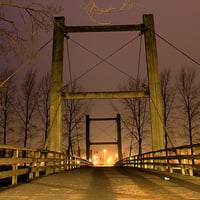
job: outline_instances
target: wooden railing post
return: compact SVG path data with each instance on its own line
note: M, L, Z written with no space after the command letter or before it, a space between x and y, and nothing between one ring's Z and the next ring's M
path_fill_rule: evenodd
M154 167L153 167L156 171L157 169L157 164L156 153L153 153L153 159Z
M39 164L38 160L40 157L41 153L38 151L36 151L35 154L35 158L36 168L35 177L39 177L39 168L40 162Z
M64 170L68 170L68 164L67 153L65 151L64 156Z
M35 153L33 150L30 154L30 157L33 158L34 162L30 163L30 168L29 171L30 169L29 174L29 180L33 179L34 177L34 173L35 159Z
M46 152L45 153L45 160L46 158L45 165L46 168L45 175L51 174L51 169L50 166L51 168L49 160L50 159L49 156L50 158L50 153Z
M18 178L17 179L17 174L15 174L18 168L18 163L14 164L12 167L12 171L13 169L14 175L12 177L12 182L13 186L15 184L17 184ZM19 150L17 149L15 150L13 150L13 158L18 158L19 156Z
M57 172L56 171L56 153L54 151L53 156L53 173Z

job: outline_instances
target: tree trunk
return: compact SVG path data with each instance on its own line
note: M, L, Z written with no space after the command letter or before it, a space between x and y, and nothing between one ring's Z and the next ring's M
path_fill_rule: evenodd
M71 133L69 133L68 144L68 153L69 157L71 154L73 157L73 151L71 137Z
M27 145L27 135L28 133L27 122L25 126L25 130L24 143L24 147L28 146Z
M139 149L137 150L139 150L138 155L141 155L142 153L142 138L139 138L138 143L139 147L138 145Z

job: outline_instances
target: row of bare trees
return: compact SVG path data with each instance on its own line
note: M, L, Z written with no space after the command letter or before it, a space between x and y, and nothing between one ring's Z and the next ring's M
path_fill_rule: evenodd
M170 113L172 113L171 116L172 120L177 124L178 130L182 132L184 136L186 136L188 142L191 146L195 141L195 143L200 141L200 134L199 130L200 122L200 82L198 77L199 73L197 69L193 68L186 68L182 67L177 78L176 79L176 83L175 88L172 84L172 79L170 84L171 74L169 70L163 72L161 80L165 80L165 84L163 81L161 82L162 90L163 104L167 106L164 109L164 122L168 128L168 121L170 124ZM167 135L166 137L166 148L167 146ZM193 154L193 150L191 147L192 152Z
M12 79L0 89L0 133L1 143L5 144L9 143L11 144L20 143L20 146L23 140L23 147L32 146L38 146L38 144L42 145L47 138L50 129L49 118L50 105L49 101L50 95L50 78L49 74L44 75L39 81L35 70L31 69L27 73L19 88L16 87L15 81L16 80ZM65 145L68 146L68 152L73 154L73 144L82 139L81 134L82 119L84 118L87 111L88 105L87 103L76 100L63 100L63 125L63 132L65 140ZM72 92L81 92L81 87L74 82L72 86ZM0 82L5 79L8 75L7 70L5 70L0 72L2 76L0 78ZM7 143L7 138L10 140ZM80 149L78 143L77 145ZM68 145L66 144L68 141Z
M4 140L1 143L7 144L9 134L13 142L23 142L24 147L30 146L34 138L42 138L46 140L51 127L49 123L49 97L50 93L49 82L49 74L46 75L39 81L37 77L37 72L33 70L28 71L19 88L16 87L14 75L32 60L36 54L38 36L41 31L48 31L53 29L54 15L60 12L62 9L54 4L44 3L31 3L27 2L23 4L10 2L0 2L1 10L0 16L1 28L0 33L1 37L0 46L0 54L3 58L4 63L1 64L4 65L8 62L9 58L15 59L15 63L19 62L19 67L13 72L0 69L0 133L0 139ZM80 128L81 120L86 110L85 105L77 101L66 101L64 103L64 135L67 140L68 138L68 152L73 152L73 145L74 141L79 140ZM80 90L80 87L73 82L72 91Z
M0 114L1 122L1 126L4 133L3 139L5 144L7 144L7 138L9 137L11 141L8 143L21 143L23 140L23 146L26 147L29 139L34 136L34 133L38 132L39 128L37 125L36 119L38 119L36 116L38 113L41 114L40 109L40 100L44 95L43 91L40 90L42 83L44 87L44 85L42 82L38 85L36 82L36 71L30 69L27 73L19 88L16 87L16 82L14 78L9 81L0 89L1 99L0 98L1 103L1 107L0 111L5 113L4 115ZM8 75L7 73L3 73L6 75L1 77L2 82ZM2 68L0 73L2 74ZM12 132L8 131L12 129Z
M32 137L36 137L43 141L47 139L50 127L49 120L49 115L50 77L48 73L38 81L37 72L33 70L29 70L21 84L20 89L17 89L14 78L12 79L0 89L0 115L1 139L3 144L7 144L7 138L9 134L13 142L23 141L24 147L31 145ZM200 82L198 78L198 71L194 68L190 68L182 67L174 79L170 69L165 69L161 74L161 91L163 102L163 125L165 128L165 142L166 148L172 145L173 141L178 138L191 145L195 142L198 142L200 138L199 128L200 124ZM122 120L124 127L138 144L138 153L142 154L142 143L146 136L146 134L149 130L149 118L148 103L147 99L123 99L121 102L123 110ZM69 153L73 153L73 144L81 139L82 123L85 115L88 110L88 103L83 101L73 100L63 100L63 117L64 125L63 130ZM143 86L145 82L129 81L119 88L124 91L143 90L149 89ZM70 89L73 92L79 92L83 89L74 82ZM0 81L4 80L10 72L6 69L1 71ZM77 143L78 149L80 148ZM66 86L66 90L69 90Z
M192 144L200 141L200 133L199 129L200 123L200 86L199 73L198 69L191 67L182 67L180 71L173 77L172 72L169 68L161 72L161 92L163 104L163 125L165 132L165 144L166 148L173 145L180 145L184 143L192 145ZM126 113L122 116L122 120L124 127L128 132L132 139L135 139L138 149L138 154L142 154L142 143L149 131L149 116L148 103L146 99L122 99L121 103L125 112ZM140 90L146 90L144 82L139 81L139 84L133 80L129 80L129 81L119 88L122 90L132 91L137 89ZM131 155L131 148L130 153Z

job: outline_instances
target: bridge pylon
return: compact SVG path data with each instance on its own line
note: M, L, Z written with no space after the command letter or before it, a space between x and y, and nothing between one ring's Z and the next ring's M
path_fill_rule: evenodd
M155 33L154 26L154 21L152 13L147 15L143 15L144 30L145 46L146 54L147 72L148 76L149 96L150 112L151 126L152 148L152 150L155 150L164 149L164 137L163 118L162 103L161 96L160 77L158 67L158 61L157 50Z
M51 73L50 92L50 125L49 130L50 130L48 138L48 150L60 152L62 146L61 142L62 136L62 98L63 76L63 60L64 38L64 21L65 21L64 17L55 17L54 20L54 25L53 42L52 63Z

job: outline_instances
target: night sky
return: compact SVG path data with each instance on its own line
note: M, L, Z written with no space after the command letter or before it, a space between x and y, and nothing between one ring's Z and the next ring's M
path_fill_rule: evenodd
M94 25L105 23L116 25L123 24L142 24L142 15L152 13L154 16L155 26L156 32L183 51L199 62L200 62L199 52L200 52L199 40L200 30L200 24L199 19L200 15L199 11L200 3L198 0L189 1L185 0L167 1L151 0L135 1L137 5L130 10L120 12L104 14L94 17L96 24L90 19L84 10L80 8L83 1L78 0L74 1L60 1L48 1L61 6L63 9L61 16L65 16L65 24L69 26ZM68 34L71 38L85 47L102 57L106 57L139 34L138 32L119 32L117 33L92 33ZM79 82L83 87L85 91L94 91L117 90L119 82L126 81L128 77L113 68L106 63L102 63L89 73L79 79ZM139 45L139 37L137 40L131 43L119 52L107 60L126 73L136 78L137 72ZM100 61L99 59L89 53L73 43L74 42L69 41L69 49L72 74L73 78L77 78L94 65ZM159 58L159 66L161 70L164 68L169 67L174 70L186 65L192 66L196 65L186 58L157 37L158 54ZM120 7L120 0L116 1L110 0L95 0L96 6L106 8L113 7L117 8ZM146 77L146 68L144 46L142 52L140 70L141 76ZM104 115L112 115L109 108L109 112L101 107L98 111L98 114L93 107L91 113L99 116ZM65 53L66 64L64 66L66 78L65 80L69 78L67 56L66 51ZM103 104L105 106L105 100Z
M156 32L183 51L199 62L200 62L200 47L199 43L200 29L200 11L199 13L200 4L200 0L170 0L166 1L156 0L139 0L135 1L136 5L131 9L113 13L106 13L98 16L94 16L92 20L81 7L83 0L52 0L28 1L12 1L27 5L32 2L37 3L52 4L60 6L62 9L60 16L65 16L65 26L72 26L93 25L106 24L118 25L127 24L142 24L142 14L154 14L154 19ZM104 58L109 55L139 34L138 32L118 32L116 33L83 33L69 34L69 37L100 56ZM93 70L78 80L78 82L84 89L84 91L103 91L118 90L118 85L128 79L128 77L116 70L106 63L102 63ZM137 73L138 57L140 40L138 39L128 45L119 52L107 60L122 70L136 79ZM92 55L69 40L69 49L72 77L77 78L101 60ZM193 66L200 68L157 37L158 54L159 58L159 66L160 70L169 67L176 71L183 65L186 67ZM89 113L92 117L112 117L117 114L112 108L108 100L93 100L92 107ZM45 49L44 49L32 65L42 74L51 70L51 63L52 43ZM98 7L108 8L112 7L117 8L121 7L120 0L93 0ZM143 42L141 57L140 74L142 77L146 77L146 67L144 47L144 40ZM69 67L67 59L67 53L65 47L64 68L64 85L69 81ZM53 36L51 31L47 33L42 33L38 43L44 42ZM31 65L29 65L18 74L16 78L21 79L25 72ZM113 135L111 132L116 128L111 123L108 127L112 127L108 134ZM99 129L99 134L102 134L102 126ZM113 136L107 139L112 140ZM105 131L105 126L103 129Z

